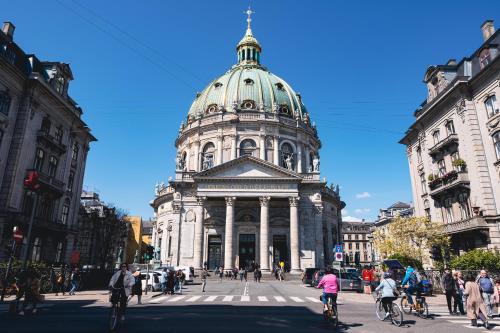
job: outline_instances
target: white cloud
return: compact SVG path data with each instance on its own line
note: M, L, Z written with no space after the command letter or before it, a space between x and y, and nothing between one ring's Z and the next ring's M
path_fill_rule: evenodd
M346 209L344 209L341 211L342 215L343 216L347 216L348 214L348 210Z
M359 208L354 210L355 214L359 215L364 214L366 214L370 212L371 210L368 208Z
M357 199L361 199L370 198L371 196L371 194L370 193L365 191L365 192L360 193L355 195L355 196Z
M356 218L357 217L347 216L343 216L342 219L343 222L362 222L362 219Z

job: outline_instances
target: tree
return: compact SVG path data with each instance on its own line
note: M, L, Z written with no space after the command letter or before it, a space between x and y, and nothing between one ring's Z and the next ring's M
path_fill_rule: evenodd
M500 271L500 255L497 253L492 251L481 249L475 249L456 257L452 258L450 265L453 269L470 270L478 270L485 269L489 271Z
M428 258L428 249L433 245L437 245L445 248L449 248L449 238L444 232L442 223L433 222L423 217L397 217L384 228L379 228L373 233L374 246L383 258L387 258L393 255L403 255L408 258L416 259L422 263Z

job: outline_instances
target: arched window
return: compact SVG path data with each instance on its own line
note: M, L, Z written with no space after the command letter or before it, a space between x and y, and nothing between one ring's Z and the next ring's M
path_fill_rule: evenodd
M253 156L255 151L256 151L256 142L250 139L244 139L240 144L240 156Z
M289 143L284 143L281 147L281 166L291 171L295 170L294 161L295 163L295 156L293 148Z
M480 63L480 67L481 69L483 68L490 63L490 53L489 49L484 49L480 54L479 59Z
M256 109L256 103L252 100L246 100L241 104L241 108L247 110L252 110Z
M34 169L41 172L44 164L45 155L45 151L43 149L39 148L38 148L36 152L36 154L34 164Z
M202 155L202 170L206 170L212 168L215 154L215 148L214 144L210 142L211 143L206 144L203 150Z
M491 117L499 113L500 112L499 109L495 95L492 95L486 99L484 103L487 111L488 117Z
M447 133L448 136L454 134L455 134L455 129L454 124L452 120L448 120L445 124L445 126Z
M217 104L211 104L207 107L206 112L206 114L209 114L217 112L218 110Z
M292 115L291 111L288 105L286 104L281 104L280 106L279 104L278 110L280 114L290 116Z

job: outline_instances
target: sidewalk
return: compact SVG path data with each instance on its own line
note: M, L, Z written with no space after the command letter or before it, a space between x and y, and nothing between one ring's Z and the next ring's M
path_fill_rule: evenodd
M341 292L339 296L339 301L344 301L358 303L374 303L374 300L372 294L367 294L351 292ZM426 296L426 302L431 306L446 306L446 300L445 295L438 294L440 295Z

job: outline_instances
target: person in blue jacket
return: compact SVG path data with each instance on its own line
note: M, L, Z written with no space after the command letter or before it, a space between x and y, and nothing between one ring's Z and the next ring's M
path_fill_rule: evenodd
M413 293L418 292L419 285L419 281L417 273L413 267L409 266L408 266L403 280L402 282L402 286L406 288L405 292L407 296L409 305L413 307L413 302L412 295Z

